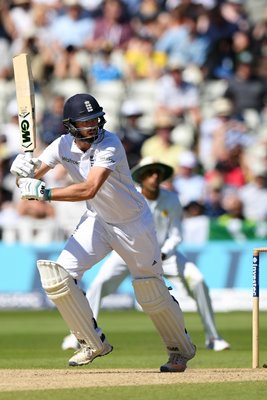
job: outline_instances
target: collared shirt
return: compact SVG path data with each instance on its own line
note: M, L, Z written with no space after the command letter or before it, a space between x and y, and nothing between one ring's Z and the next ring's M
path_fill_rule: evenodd
M175 253L177 249L177 245L182 241L181 227L182 215L182 208L176 193L167 190L161 187L159 195L157 199L152 201L146 199L152 213L157 235L158 242L161 248L161 252L165 254L169 257Z
M96 166L106 168L112 171L108 178L101 187L94 198L87 201L87 208L91 211L97 213L99 217L109 224L121 224L137 219L147 206L142 195L136 189L129 169L125 151L118 136L110 132L106 131L103 140L99 143L93 144L88 151L84 152L79 149L75 143L74 139L70 134L62 135L46 148L39 158L49 167L54 168L58 163L62 164L76 183L85 181L91 169Z

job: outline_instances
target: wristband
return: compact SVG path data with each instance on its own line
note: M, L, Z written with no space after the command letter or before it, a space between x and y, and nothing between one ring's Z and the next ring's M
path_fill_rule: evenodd
M51 201L51 197L52 193L51 194L51 189L45 189L44 198L44 200L49 202Z

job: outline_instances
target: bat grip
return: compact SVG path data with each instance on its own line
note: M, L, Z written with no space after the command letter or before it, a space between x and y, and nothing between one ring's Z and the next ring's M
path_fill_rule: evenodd
M31 160L33 157L33 152L32 151L29 151L25 152L25 157L29 160Z
M30 161L33 157L33 151L28 151L26 152L25 153L25 157L28 158L26 159ZM33 173L29 175L29 178L34 178L34 171Z

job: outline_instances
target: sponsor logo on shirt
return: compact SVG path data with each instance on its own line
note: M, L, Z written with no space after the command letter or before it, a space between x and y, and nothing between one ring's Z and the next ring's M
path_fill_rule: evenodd
M63 156L62 159L62 160L67 162L70 163L74 164L75 165L79 165L80 161L73 160L69 158Z
M104 161L108 161L110 163L115 163L115 161L111 158L107 156L108 157L104 156L100 156L99 159L99 160Z
M168 217L169 214L168 210L162 210L161 213L162 217Z
M114 164L115 162L116 161L111 158L107 156L101 155L103 156L98 156L98 160L101 161L108 162L110 164ZM91 154L93 155L90 155L90 163L91 167L94 165L96 157L95 158L95 154Z

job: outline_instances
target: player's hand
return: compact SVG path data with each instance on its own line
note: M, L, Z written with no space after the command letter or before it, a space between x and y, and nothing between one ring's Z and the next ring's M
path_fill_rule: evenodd
M45 182L44 182L40 180L29 178L23 178L19 179L19 186L21 193L21 197L22 199L35 200L42 201L47 200L45 186Z
M41 165L41 161L37 158L27 159L25 155L23 154L19 154L15 159L12 164L10 170L11 173L16 176L24 178L33 177L35 169L40 167Z

